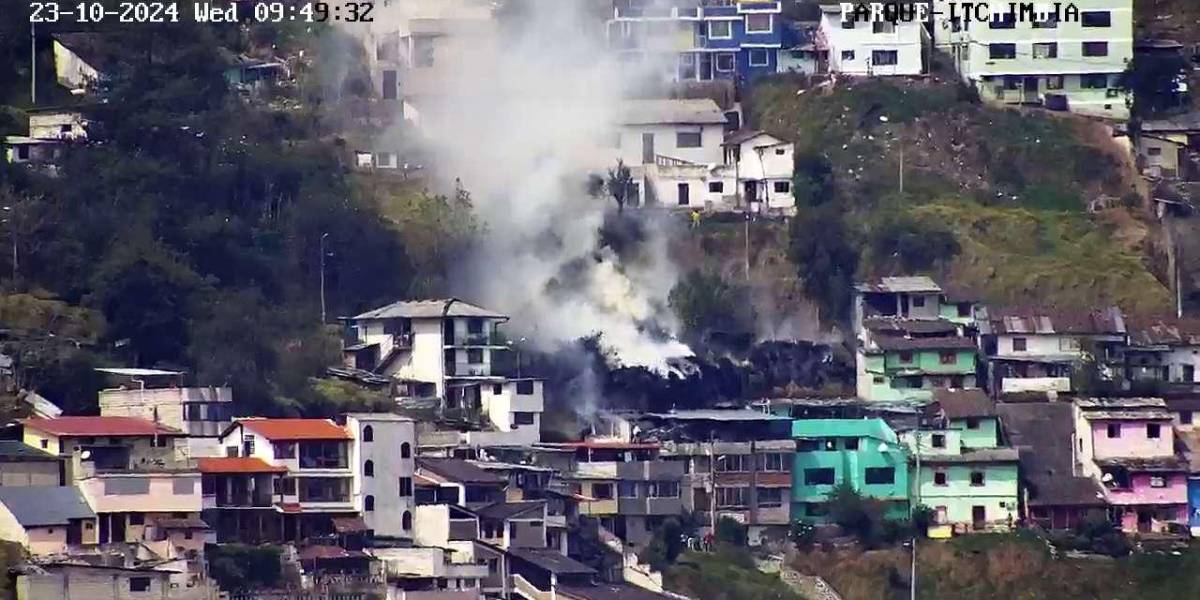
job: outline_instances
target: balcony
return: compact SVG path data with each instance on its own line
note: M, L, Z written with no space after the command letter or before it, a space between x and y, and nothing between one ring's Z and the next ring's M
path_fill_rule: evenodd
M472 541L478 539L478 522L474 519L455 519L449 519L449 541Z

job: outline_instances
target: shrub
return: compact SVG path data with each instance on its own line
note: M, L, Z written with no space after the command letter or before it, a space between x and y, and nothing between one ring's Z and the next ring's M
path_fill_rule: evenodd
M740 547L748 546L748 532L746 526L728 517L722 517L716 524L716 530L714 534L716 541L727 544Z

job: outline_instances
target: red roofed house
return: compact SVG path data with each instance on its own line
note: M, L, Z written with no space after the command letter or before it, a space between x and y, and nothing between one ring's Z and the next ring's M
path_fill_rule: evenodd
M212 457L198 459L198 466L201 473L203 518L215 529L218 543L232 542L257 543L281 540L284 517L275 504L283 502L280 486L282 477L288 472L287 467L269 464L259 457Z
M281 540L301 540L315 536L334 535L332 518L342 516L359 516L352 496L354 471L350 462L352 437L347 430L331 421L323 419L280 419L247 418L235 420L218 439L227 457L254 458L269 466L285 468L287 472L273 476L272 505L282 518L278 523Z

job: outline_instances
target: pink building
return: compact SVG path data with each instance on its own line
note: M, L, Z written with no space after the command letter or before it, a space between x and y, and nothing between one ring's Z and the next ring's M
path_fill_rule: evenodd
M1082 471L1099 480L1103 487L1112 518L1127 532L1165 531L1171 524L1187 524L1187 463L1174 454L1174 434L1171 415L1162 399L1152 398L1077 399L1077 443L1078 459Z

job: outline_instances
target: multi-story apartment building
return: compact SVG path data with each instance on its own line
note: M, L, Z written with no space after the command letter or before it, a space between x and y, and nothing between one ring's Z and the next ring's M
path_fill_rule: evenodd
M1078 460L1082 472L1098 480L1103 488L1112 518L1127 532L1165 532L1172 524L1186 525L1188 521L1188 463L1175 455L1175 433L1172 426L1172 418L1163 400L1158 398L1082 398L1075 401L1075 430Z
M202 500L202 519L214 529L218 543L234 542L251 543L277 542L286 539L283 532L284 515L280 512L284 498L280 481L288 472L287 467L268 463L258 457L203 457L196 460L201 476Z
M187 442L191 456L213 455L217 453L216 439L231 422L233 404L232 389L226 386L188 387L182 385L184 373L157 369L125 368L101 368L97 370L118 381L117 387L102 389L98 397L101 416L125 416L147 419L184 432L188 435Z
M1124 350L1124 376L1130 387L1144 385L1164 388L1176 383L1178 387L1189 388L1200 382L1200 321L1180 319L1158 319L1128 324L1129 342Z
M793 421L792 428L797 447L794 456L791 518L818 522L827 518L827 502L829 495L837 485L848 484L862 495L884 502L886 516L904 519L909 513L909 453L893 430L881 419L818 419Z
M915 19L895 21L855 19L853 14L844 14L840 2L821 5L821 19L815 38L815 47L819 56L824 56L824 64L818 64L818 69L830 72L861 76L918 75L926 71L923 53L925 34L922 23Z
M354 439L348 431L331 421L322 419L283 419L245 418L236 420L220 437L220 443L227 457L257 458L268 465L287 468L287 473L276 480L277 509L283 514L282 535L284 539L293 540L333 535L335 517L357 517L360 509L366 512L370 507L363 502L357 502L353 494L356 466L350 462Z
M414 493L415 455L416 444L414 423L411 419L388 413L350 413L345 416L345 425L355 440L350 447L350 464L355 465L352 492L356 506L362 513L365 522L376 538L412 538L415 503Z
M913 503L928 506L935 511L934 527L941 526L958 532L1010 530L1018 520L1018 450L1000 446L1000 427L994 403L982 390L955 391L939 390L934 395L944 417L937 428L910 430L902 436L912 452L920 454L922 469L913 472L910 496Z
M539 444L535 450L535 460L559 471L569 490L578 500L578 516L596 518L600 527L623 541L631 548L639 547L649 542L658 524L666 517L681 514L682 506L680 483L684 468L683 463L663 460L659 455L660 444L656 442L636 442L597 439L562 444Z
M751 410L692 410L641 415L636 422L643 438L659 440L662 444L661 458L682 465L683 508L697 516L703 526L710 527L719 519L727 517L746 525L751 542L756 544L765 537L783 536L790 521L790 493L792 486L792 467L795 443L791 436L791 418Z
M783 40L782 2L775 0L614 0L612 17L607 24L608 47L627 63L642 63L662 73L664 79L671 81L700 81L731 80L740 86L758 77L777 72Z
M1018 13L996 11L982 21L962 17L969 12L962 9L963 0L938 0L934 27L939 46L947 49L963 80L977 87L983 100L1009 104L1036 104L1086 115L1125 120L1129 115L1126 93L1117 88L1118 79L1133 58L1133 0L1082 0L1071 3L1041 3L1051 10L1021 10L1026 5L1033 7L1033 3L1015 3ZM960 5L955 13L960 19L951 21L951 4Z
M471 445L528 445L540 440L540 420L544 405L542 380L535 378L512 378L499 374L494 367L498 353L508 351L509 347L498 332L498 326L509 318L505 315L452 298L439 300L401 301L345 319L344 360L346 366L387 376L395 380L394 393L398 400L434 398L441 402L443 409L455 415L478 420L490 430L469 433L465 439Z

